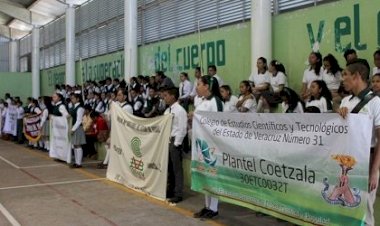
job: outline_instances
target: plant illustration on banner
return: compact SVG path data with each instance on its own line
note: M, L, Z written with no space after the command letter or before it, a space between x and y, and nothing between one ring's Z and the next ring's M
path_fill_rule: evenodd
M361 200L360 191L358 188L350 188L348 172L353 169L353 167L356 163L356 159L349 155L332 155L332 159L336 161L340 165L341 169L341 174L338 181L337 185L333 188L331 192L328 191L330 186L328 182L328 178L324 178L323 182L325 187L322 191L322 197L329 203L335 205L340 205L348 207L356 207L360 204Z

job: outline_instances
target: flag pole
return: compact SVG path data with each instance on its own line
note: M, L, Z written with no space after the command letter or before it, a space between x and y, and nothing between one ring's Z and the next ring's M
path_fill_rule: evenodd
M201 40L200 25L200 20L197 21L198 25L198 47L200 55L199 60L199 66L201 70L200 69L201 73L201 75L202 77L204 73L203 72L203 56L201 46Z

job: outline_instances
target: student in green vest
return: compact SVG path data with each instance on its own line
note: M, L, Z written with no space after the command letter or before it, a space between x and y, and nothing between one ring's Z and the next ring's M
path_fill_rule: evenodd
M63 98L62 94L56 93L55 92L52 96L53 105L52 109L52 113L50 113L54 116L61 116L68 117L69 115L69 114L63 102L64 99Z
M82 167L82 163L83 153L82 145L86 144L85 134L84 131L82 123L84 113L84 109L82 106L81 94L75 94L71 96L71 101L73 105L73 106L69 111L72 118L72 124L71 135L72 133L71 141L73 146L75 159L75 163L70 167L74 168L80 168Z

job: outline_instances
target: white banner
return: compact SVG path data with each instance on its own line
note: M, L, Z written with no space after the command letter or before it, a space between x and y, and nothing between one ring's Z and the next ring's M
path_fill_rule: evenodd
M14 135L12 136L16 136L17 134L17 107L12 105L8 105L10 106L7 109L7 113L5 116L5 121L3 131L4 133Z
M140 191L154 197L162 200L166 198L167 173L168 161L168 148L172 119L172 115L167 115L148 119L136 117L123 111L118 105L113 104L111 109L111 137L110 160L107 172L107 178L112 181L122 184L135 190Z
M2 114L3 113L1 107L0 109L0 137L2 134L2 128L3 124L2 123L3 119Z
M358 114L351 114L346 120L336 114L253 114L202 112L197 112L193 119L192 164L192 189L201 192L211 194L225 201L240 205L293 222L300 225L362 225L367 206L370 143L371 145L372 120L368 115Z
M69 120L65 117L63 117L51 116L50 121L49 119L50 125L50 148L49 155L51 158L58 159L64 161L68 163L71 163L71 144L69 131L71 130L70 127Z

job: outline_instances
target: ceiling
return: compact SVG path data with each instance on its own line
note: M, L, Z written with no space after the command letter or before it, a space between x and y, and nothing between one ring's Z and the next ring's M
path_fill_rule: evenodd
M40 27L56 19L65 13L66 8L69 4L76 6L82 4L89 0L0 0L0 36L2 36L11 39L19 39L30 33L34 26Z

